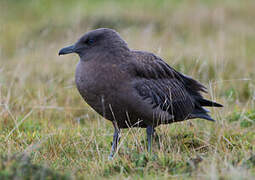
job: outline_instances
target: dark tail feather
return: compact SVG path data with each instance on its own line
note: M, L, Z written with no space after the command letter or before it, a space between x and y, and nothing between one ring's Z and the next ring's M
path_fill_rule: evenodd
M214 121L216 120L212 119L212 117L206 113L208 112L206 109L202 108L200 109L195 109L191 115L190 114L190 118L194 119L192 118L198 118L205 119L211 121L215 122Z
M201 106L205 106L216 107L222 107L224 106L220 104L215 102L204 99L199 99L198 102L199 102Z
M207 114L191 114L194 115L192 118L199 118L211 121L215 122L214 118L213 120L212 117Z

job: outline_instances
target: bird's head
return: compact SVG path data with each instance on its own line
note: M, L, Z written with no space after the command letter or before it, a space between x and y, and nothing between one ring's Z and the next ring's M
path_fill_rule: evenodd
M59 51L59 55L63 55L72 53L76 53L80 56L81 60L88 60L93 58L99 54L97 53L102 53L114 51L121 49L124 50L128 50L127 44L126 43L119 35L116 31L111 29L105 28L101 28L86 33L73 45L63 48Z

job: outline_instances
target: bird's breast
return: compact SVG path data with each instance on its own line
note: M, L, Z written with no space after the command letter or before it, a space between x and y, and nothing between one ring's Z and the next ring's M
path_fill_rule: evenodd
M102 63L102 64L95 62L91 61L83 62L85 61L80 61L77 65L76 70L75 79L78 90L83 92L84 91L88 93L102 94L102 93L107 91L108 89L108 93L117 89L120 85L122 83L125 81L124 78L125 77L124 73L119 70L117 65L115 64L110 64Z
M119 97L118 99L120 89L127 86L125 84L127 78L123 72L119 71L117 65L111 64L101 64L90 62L84 62L80 61L77 65L76 70L75 80L77 88L84 100L95 110L102 115L111 120L111 108L115 108L109 106L119 106L121 103Z

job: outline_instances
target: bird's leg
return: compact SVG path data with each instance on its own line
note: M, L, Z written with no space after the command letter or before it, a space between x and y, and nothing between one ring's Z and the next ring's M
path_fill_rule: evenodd
M153 126L149 126L151 125L147 126L146 130L147 136L147 142L148 148L147 146L148 152L151 152L152 140L153 134L154 136L154 131L155 131Z
M119 138L120 129L114 126L114 132L112 144L111 150L110 154L108 158L110 160L112 160L117 149L117 147L120 137Z

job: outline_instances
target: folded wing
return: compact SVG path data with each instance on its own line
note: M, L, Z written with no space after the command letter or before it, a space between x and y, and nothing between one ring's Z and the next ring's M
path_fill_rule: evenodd
M179 121L192 118L201 118L209 120L213 120L207 113L209 112L201 106L212 106L221 107L222 105L205 99L202 97L201 92L207 92L205 87L197 81L183 74L178 72L171 67L158 57L151 53L144 52L138 51L133 51L135 60L134 71L136 78L136 82L134 83L134 87L139 95L145 100L150 102L155 110L160 108L160 110L168 113L174 117L173 121Z

